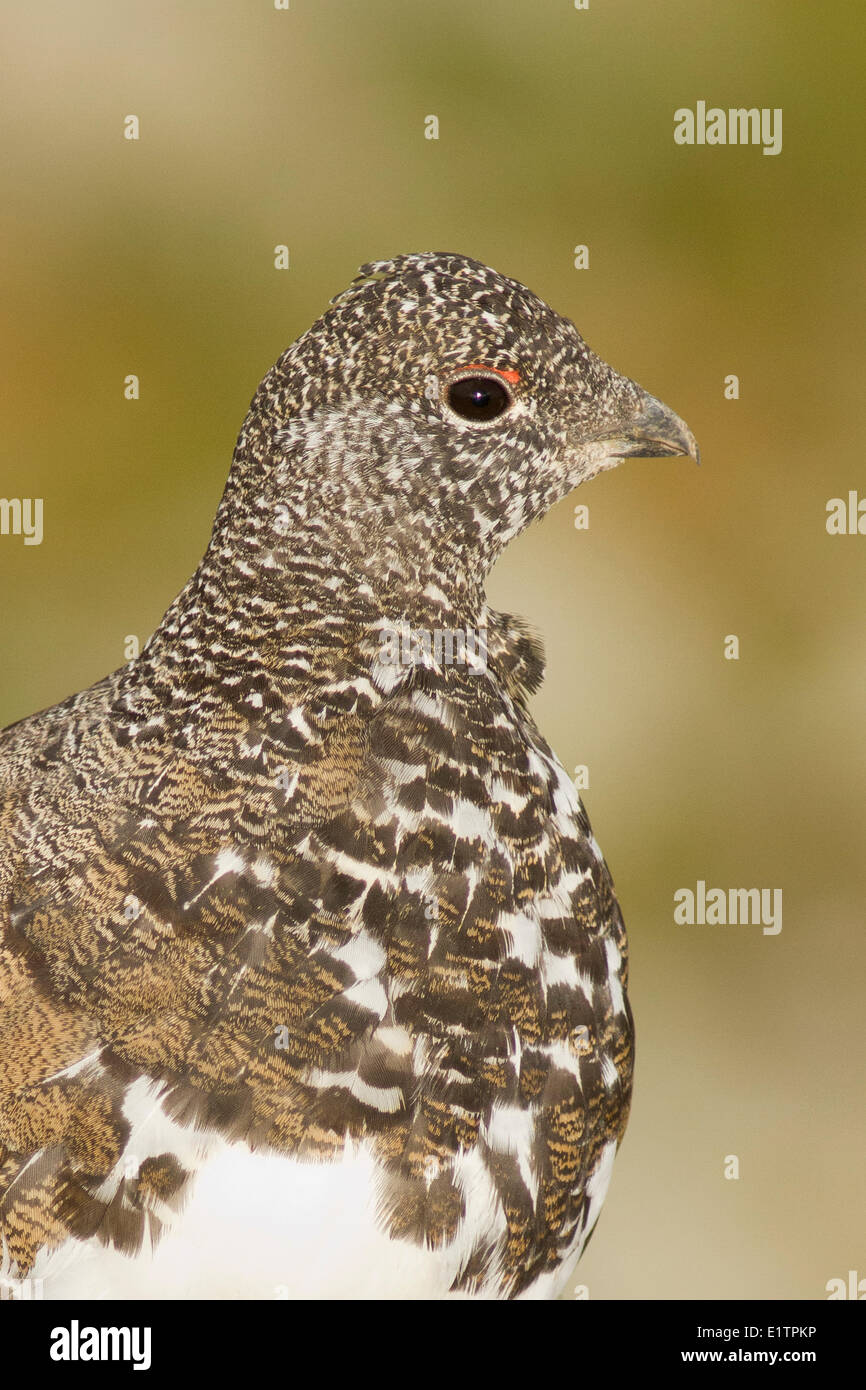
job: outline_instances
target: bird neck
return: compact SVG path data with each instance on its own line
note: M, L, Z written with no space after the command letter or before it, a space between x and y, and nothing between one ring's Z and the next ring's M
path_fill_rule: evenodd
M152 675L157 671L193 674L198 679L232 680L231 673L265 672L280 687L286 667L297 666L299 657L315 665L317 650L340 648L352 654L352 664L372 667L381 657L383 646L397 634L404 647L412 635L433 644L461 631L471 641L486 628L486 602L482 585L435 571L423 546L414 555L369 524L369 550L347 543L345 531L298 523L288 528L278 544L259 547L224 526L218 530L193 578L168 610L143 654Z
M367 473L362 457L345 442L341 449L306 430L291 444L286 430L268 429L253 411L242 430L208 549L190 583L172 604L146 650L148 661L191 667L224 676L232 670L267 669L278 682L288 653L323 643L357 649L362 662L377 659L384 629L432 634L482 629L485 624L484 567L467 559L458 528L438 519L423 488L382 492L381 473Z

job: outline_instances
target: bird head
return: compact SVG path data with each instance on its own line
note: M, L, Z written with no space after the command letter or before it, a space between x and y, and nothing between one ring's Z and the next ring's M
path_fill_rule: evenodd
M242 431L220 516L251 544L274 554L331 548L331 561L369 568L376 557L398 571L402 563L420 583L428 572L464 583L480 581L507 542L581 483L630 456L688 455L698 460L696 440L680 417L592 352L573 325L518 282L457 254L414 254L368 264L311 329L282 356L261 383Z

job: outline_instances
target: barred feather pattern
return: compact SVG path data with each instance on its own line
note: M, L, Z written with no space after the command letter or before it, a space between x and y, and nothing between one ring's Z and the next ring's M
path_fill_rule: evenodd
M383 1223L394 1236L435 1246L455 1240L468 1213L460 1165L477 1152L498 1199L492 1229L481 1226L456 1285L514 1293L565 1257L584 1234L586 1187L608 1143L619 1139L627 1113L632 1058L624 934L610 879L573 790L521 703L519 687L452 668L410 672L398 688L382 695L335 642L330 676L300 705L289 688L253 714L245 700L262 682L241 682L235 701L208 712L204 759L183 738L184 711L175 724L126 696L128 670L59 710L34 751L30 721L5 735L3 766L17 773L2 824L16 849L3 885L1 1230L14 1272L26 1275L41 1245L94 1236L135 1251L188 1176L174 1154L153 1156L127 1174L123 1158L136 1147L122 1108L127 1090L142 1073L163 1083L169 1113L186 1124L321 1161L335 1156L349 1136L374 1139ZM59 805L65 814L55 834L44 830Z
M133 1257L178 1219L211 1134L311 1163L332 1164L354 1143L373 1153L378 1223L394 1241L454 1252L452 1293L513 1297L573 1265L591 1231L629 1111L633 1046L624 927L609 875L575 788L532 720L527 701L544 673L540 644L521 621L488 608L483 575L511 534L601 465L596 451L554 477L536 407L529 401L486 475L477 471L495 446L463 431L449 454L424 388L425 372L445 360L513 364L538 398L557 371L580 383L589 432L635 406L638 389L591 355L573 328L520 286L464 258L431 256L376 263L263 381L244 427L208 554L136 662L0 736L0 1269L23 1278L46 1252L97 1243ZM404 621L429 630L485 627L488 653L484 669L426 659L398 668L382 661L382 629ZM394 374L394 334L382 333L378 358L368 346L375 318L415 295L424 332L400 348L400 393L391 397L378 363L387 351ZM187 1144L146 1152L129 1102L146 1080ZM331 380L339 347L350 408L340 409ZM480 318L467 313L466 298L486 303Z

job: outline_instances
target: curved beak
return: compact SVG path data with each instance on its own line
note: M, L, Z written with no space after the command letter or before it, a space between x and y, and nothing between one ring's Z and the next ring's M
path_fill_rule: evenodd
M611 455L617 458L644 457L688 456L700 464L700 450L694 435L682 419L660 401L641 390L636 412L624 427L617 430L605 439L611 446Z

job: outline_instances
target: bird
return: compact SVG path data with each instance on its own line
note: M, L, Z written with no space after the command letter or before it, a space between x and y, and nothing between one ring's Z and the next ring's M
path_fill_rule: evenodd
M369 262L262 378L241 429L206 554L136 659L84 690L0 733L0 1275L8 1288L38 1278L43 1298L549 1299L562 1296L598 1218L629 1113L634 1047L625 928L611 877L574 784L536 725L529 706L545 672L542 643L528 623L487 604L485 578L508 542L579 485L630 457L699 456L693 433L673 411L591 351L573 324L520 283L463 254L426 252Z

